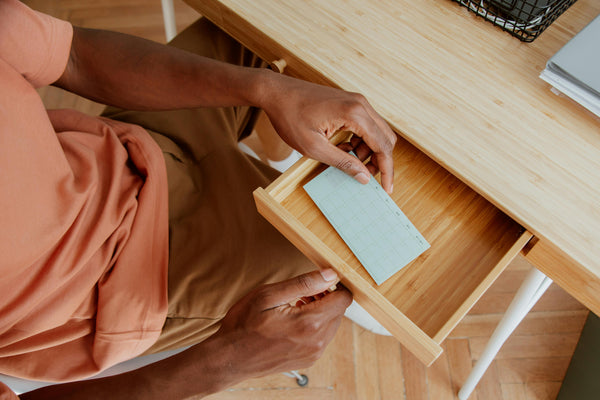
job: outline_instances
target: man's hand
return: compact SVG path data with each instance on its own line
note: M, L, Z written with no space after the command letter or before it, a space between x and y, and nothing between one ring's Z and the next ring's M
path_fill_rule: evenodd
M342 170L362 183L368 182L371 172L381 171L382 187L390 194L393 189L393 164L392 153L397 137L388 125L375 111L362 95L314 84L273 73L270 83L266 84L261 103L274 127L283 140L301 153ZM372 154L368 168L357 159L332 145L329 141L333 134L341 130L350 131L361 138Z
M333 270L329 269L302 275L286 281L260 287L248 294L232 307L222 322L221 329L214 335L228 341L235 350L236 360L231 365L229 373L231 378L245 379L310 366L320 357L326 346L332 339L340 323L345 309L350 305L352 298L349 292L342 287L332 292L326 290L337 282L337 276Z

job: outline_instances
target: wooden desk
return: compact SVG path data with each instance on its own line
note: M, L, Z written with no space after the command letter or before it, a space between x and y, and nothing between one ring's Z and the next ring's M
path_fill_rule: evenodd
M600 3L594 0L579 0L531 44L523 43L449 0L424 0L417 3L407 0L368 2L356 0L306 1L278 0L185 0L193 7L268 61L285 58L288 74L362 93L399 134L536 236L525 254L539 269L594 312L600 315L600 120L569 99L552 94L548 85L538 77L548 59L600 12Z

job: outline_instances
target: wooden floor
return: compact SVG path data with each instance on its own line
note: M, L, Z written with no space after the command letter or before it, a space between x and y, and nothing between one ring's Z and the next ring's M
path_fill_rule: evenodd
M254 400L284 399L297 400L331 399L342 400L456 400L456 393L462 384L531 265L519 257L505 271L443 344L445 352L430 368L426 368L392 338L374 335L346 320L323 357L311 368L302 372L309 376L308 387L300 388L293 379L280 374L245 382L222 393L210 396L211 400L237 399ZM505 344L470 399L487 400L555 400L588 312L581 304L553 284ZM36 9L70 21L76 25L114 30L137 35L161 42L165 42L160 0L31 0L24 2ZM93 114L100 112L102 106L52 88L42 88L40 92L48 108L71 107ZM175 0L179 31L199 16L180 1Z

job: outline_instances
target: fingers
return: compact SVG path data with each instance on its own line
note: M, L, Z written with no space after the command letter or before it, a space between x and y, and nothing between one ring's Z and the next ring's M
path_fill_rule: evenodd
M386 192L391 193L393 189L393 179L394 173L392 152L397 140L396 134L391 129L387 123L382 119L363 96L354 94L362 106L361 111L365 112L366 116L353 118L354 124L350 126L351 130L357 135L361 137L367 145L374 153L374 157L378 167L381 172L381 180L382 186Z
M394 173L392 151L396 139L385 145L385 151L378 151L378 146L373 144L373 139L368 136L361 136L365 143L362 147L366 146L373 152L371 163L374 168L368 168L371 172L379 170L381 173L381 182L382 186L387 193L391 195L393 188L393 181Z
M258 304L261 309L266 310L289 304L304 297L310 297L326 291L330 287L338 281L338 275L331 269L325 269L320 271L315 271L281 282L265 286L262 290L262 295L259 299L260 303Z
M386 171L390 168L386 168L382 171L379 166L380 162L377 153L376 155L367 144L359 136L353 135L349 142L344 142L337 145L338 148L345 152L350 152L351 150L362 163L370 157L372 158L366 163L366 167L371 175L375 175L379 172L382 172L382 184L385 182L390 185L391 189L393 189L393 176L388 176ZM383 163L388 162L389 159L384 159ZM392 172L393 170L393 164L392 166ZM391 180L392 182L387 182Z
M337 145L337 147L346 152L352 151L360 161L364 163L365 160L371 156L373 152L368 146L359 136L353 135L349 142L343 142Z
M352 301L352 297L349 291L342 286L337 290L325 294L321 297L296 307L289 308L283 312L294 315L293 323L294 327L293 332L288 337L293 340L309 343L316 345L314 354L317 359L325 348L326 344L330 342L338 328L345 311Z
M394 177L393 159L390 157L384 157L377 155L375 155L374 163L381 172L381 184L385 191L389 194L391 194L393 190L393 175Z
M299 307L303 313L324 314L328 314L332 316L344 314L343 313L352 301L352 296L348 290L341 285L338 289L332 292L326 292L316 296L314 296L312 300L301 303Z
M381 171L381 185L387 193L391 193L393 189L394 170L393 165L393 149L397 140L396 135L380 116L376 113L365 99L360 95L352 94L357 101L346 110L345 122L343 129L351 131L363 141L357 145L351 142L357 156L358 160L346 154L342 154L348 148L323 145L319 146L319 151L314 153L314 158L338 168L362 183L367 183L369 175ZM373 159L365 166L362 162L371 154Z
M339 169L363 184L365 184L369 182L371 175L367 167L357 158L330 143L328 143L322 146L314 152L314 158L329 165L333 166Z

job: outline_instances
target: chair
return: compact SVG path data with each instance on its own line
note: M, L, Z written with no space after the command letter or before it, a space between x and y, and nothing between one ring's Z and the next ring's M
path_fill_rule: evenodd
M161 0L162 6L163 17L165 29L166 39L167 42L171 41L176 35L176 23L173 2L173 0Z
M92 379L116 375L134 370L156 362L179 353L187 349L188 347L177 349L138 357L118 364L94 376L86 379ZM47 386L53 385L56 383L51 382L28 380L0 374L0 381L5 384L18 395L26 392L31 391Z
M106 377L116 375L135 370L177 354L187 349L188 347L142 356L120 363L96 375L86 379L92 379ZM0 374L0 381L6 385L18 395L44 387L56 384L51 382L28 380ZM296 378L296 381L299 386L306 386L308 382L308 377L295 371L291 371L283 374L291 378Z

